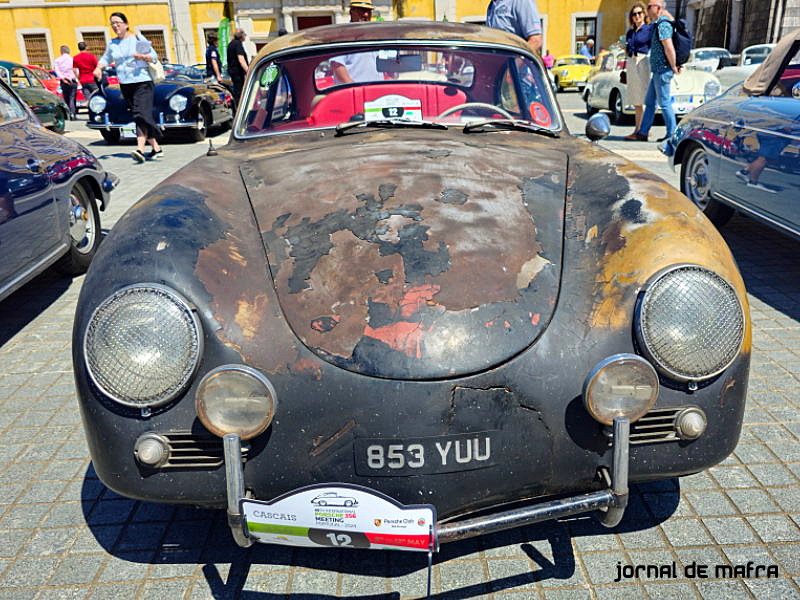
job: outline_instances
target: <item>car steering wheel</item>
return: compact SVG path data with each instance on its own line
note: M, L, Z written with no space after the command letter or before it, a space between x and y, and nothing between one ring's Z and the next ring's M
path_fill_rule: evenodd
M501 114L503 117L514 120L513 116L503 109L491 104L479 102L469 102L453 106L446 109L437 116L436 119L441 119L457 111L471 108L489 110Z

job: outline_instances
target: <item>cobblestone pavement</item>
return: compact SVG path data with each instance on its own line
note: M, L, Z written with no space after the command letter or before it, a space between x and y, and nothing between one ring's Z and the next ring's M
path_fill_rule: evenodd
M104 487L96 477L89 460L73 386L70 356L72 317L82 278L66 279L49 271L1 303L0 351L0 598L167 598L328 599L338 597L401 599L424 597L427 573L425 556L402 553L291 549L262 546L241 550L233 544L222 512L159 505L122 498ZM578 598L800 598L800 263L800 244L737 215L723 232L744 274L749 291L754 328L754 349L749 399L741 441L734 454L716 468L685 478L635 486L624 522L608 531L584 517L543 524L445 546L433 562L433 597L461 599ZM69 136L82 140L122 181L102 222L107 229L146 190L187 161L205 151L206 144L166 145L166 156L160 164L133 165L127 154L131 146L107 146L79 122L70 124ZM652 144L626 143L620 140L631 128L616 128L603 145L629 156L676 184L677 180ZM644 576L615 583L618 564L669 566L660 578ZM583 117L577 93L559 96L575 133L582 133ZM726 574L717 567L776 565L778 578L755 577L755 573ZM705 565L708 577L688 577Z

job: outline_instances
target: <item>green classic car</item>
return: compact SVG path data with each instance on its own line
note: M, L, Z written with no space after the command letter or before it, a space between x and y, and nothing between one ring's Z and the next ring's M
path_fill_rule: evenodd
M68 108L63 100L46 89L42 83L30 69L18 63L0 60L0 78L15 90L22 99L31 109L44 126L58 133L64 133L68 112Z

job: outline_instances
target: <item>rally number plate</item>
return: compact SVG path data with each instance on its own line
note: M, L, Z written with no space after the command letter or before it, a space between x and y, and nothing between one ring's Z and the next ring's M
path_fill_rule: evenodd
M361 476L400 476L454 472L485 468L495 465L495 453L500 449L498 430L482 431L484 432L417 438L358 438L354 440L355 465L356 473Z
M136 138L136 122L131 122L122 126L120 129L120 134L121 138L126 139Z
M239 501L248 536L260 542L295 546L406 550L411 551L423 551L436 550L436 513L433 505L402 505L382 494L361 486L342 484L325 484L301 488L268 502L246 499Z

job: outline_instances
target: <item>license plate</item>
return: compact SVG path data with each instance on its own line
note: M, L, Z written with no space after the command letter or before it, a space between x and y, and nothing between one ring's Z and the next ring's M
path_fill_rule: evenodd
M246 499L240 500L240 509L248 535L257 541L291 546L384 549L419 551L436 550L436 511L433 505L403 505L382 494L361 486L342 484L323 484L297 489L270 502Z
M485 468L496 465L494 455L500 449L499 438L500 432L496 430L482 432L418 438L358 438L354 440L355 466L356 473L361 476L401 476L455 472Z
M128 139L136 137L136 126L135 122L130 122L120 128L120 134L121 138Z
M672 97L672 105L674 113L684 114L682 113L688 112L694 108L694 101L693 96L680 95Z

